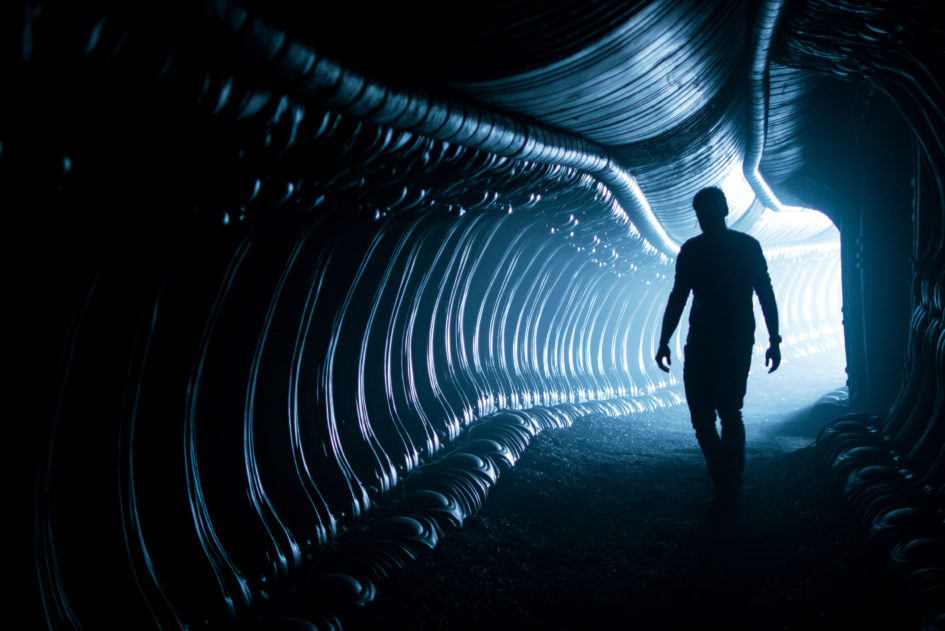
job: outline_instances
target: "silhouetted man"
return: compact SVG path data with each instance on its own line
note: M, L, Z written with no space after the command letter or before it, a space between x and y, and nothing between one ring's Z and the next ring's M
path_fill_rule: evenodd
M748 235L726 228L725 218L729 211L723 192L713 187L703 189L694 196L693 205L702 233L682 245L676 261L675 280L664 315L656 360L662 371L669 372L670 356L669 341L677 326L690 292L694 295L690 316L690 327L685 347L684 376L685 391L693 426L711 477L717 488L714 506L731 510L737 506L741 488L745 446L745 432L741 413L754 340L753 291L757 293L770 338L770 346L766 353L766 366L770 365L769 373L777 369L781 361L778 311L765 260L759 242ZM721 423L721 437L716 428L716 412Z

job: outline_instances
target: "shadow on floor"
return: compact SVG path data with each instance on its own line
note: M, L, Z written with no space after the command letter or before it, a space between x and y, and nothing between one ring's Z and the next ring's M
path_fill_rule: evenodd
M880 560L868 554L851 517L846 514L818 471L812 448L784 453L774 441L750 442L743 509L731 522L720 522L708 518L711 490L698 449L686 428L683 408L660 412L646 424L638 416L627 419L587 418L571 429L545 433L536 440L516 467L502 476L481 513L389 584L379 586L378 600L354 615L351 628L476 629L677 629L900 629L904 613L887 599Z
M742 511L729 521L709 517L712 489L684 406L621 418L586 417L569 429L546 432L535 439L517 465L500 478L481 513L444 537L438 547L380 587L376 601L345 618L348 628L367 629L749 629L784 630L901 629L915 626L904 610L889 597L881 560L869 552L856 524L821 471L810 444L825 421L812 405L819 397L795 390L753 400L760 412L748 421L748 453ZM807 406L784 408L800 397Z

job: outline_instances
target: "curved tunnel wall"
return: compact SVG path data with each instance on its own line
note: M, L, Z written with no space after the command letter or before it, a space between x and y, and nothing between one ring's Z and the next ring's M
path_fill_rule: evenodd
M385 503L409 476L464 442L489 416L525 430L565 424L590 411L622 414L681 401L679 391L650 362L671 275L671 259L651 244L624 205L639 192L589 150L558 132L527 128L542 150L516 157L375 122L258 86L252 75L194 64L185 51L153 62L141 76L140 60L115 51L136 39L90 18L86 30L59 25L85 53L75 62L45 57L38 17L28 97L21 108L29 133L46 123L62 133L40 138L11 134L0 156L13 166L17 190L36 191L33 209L57 220L45 243L61 252L47 270L37 270L49 290L37 302L62 320L42 357L56 366L47 421L41 428L35 541L42 607L52 626L96 625L117 612L100 607L104 592L133 625L227 620L237 613L267 611L276 585L298 582L330 593L337 585L302 580L325 545ZM783 303L823 306L837 269L832 246L821 243L806 249L786 247L771 257L772 275ZM831 338L815 308L784 312L786 352L808 352ZM92 85L107 95L69 111L48 110L59 90ZM130 70L157 94L142 95L109 85ZM84 581L84 567L107 568L105 584ZM152 130L140 128L158 110L164 118ZM479 118L475 128L486 137L496 128ZM493 446L491 462L515 459ZM75 211L95 202L90 217ZM927 373L916 368L910 385Z
M933 3L916 3L905 10L882 4L853 5L818 0L789 4L775 58L785 64L813 70L825 77L840 77L847 98L832 99L839 119L855 110L856 119L831 132L822 126L823 142L846 150L797 172L808 183L799 189L838 219L844 250L844 311L851 400L862 412L825 427L818 442L820 453L875 545L886 556L890 572L922 628L941 628L945 621L941 595L945 569L941 563L945 549L942 514L945 497L945 424L942 412L942 288L943 134L942 88L936 78L943 63L941 48L934 44L943 34L939 7ZM823 19L827 16L845 27L839 32ZM825 167L813 178L808 168Z
M320 219L294 213L255 220L226 239L222 224L213 253L185 251L161 266L127 252L90 271L88 290L79 298L48 450L42 457L42 549L51 565L41 568L49 600L67 621L72 614L94 627L96 594L128 591L126 606L159 593L184 620L205 614L206 604L222 597L240 606L259 598L261 576L272 582L299 571L304 558L340 531L348 528L412 471L449 447L481 419L500 411L555 406L570 420L592 411L623 414L680 402L680 393L650 364L669 281L666 264L653 255L622 278L552 231L534 212L487 209L442 219L434 209L340 227L329 220L345 208L325 209ZM823 306L836 287L837 259L826 254L819 265L799 266L796 258L772 262L782 300ZM829 342L836 330L820 331L821 313L786 310L784 320L792 352ZM86 589L76 571L108 563L108 582ZM86 511L114 517L77 525L75 516Z

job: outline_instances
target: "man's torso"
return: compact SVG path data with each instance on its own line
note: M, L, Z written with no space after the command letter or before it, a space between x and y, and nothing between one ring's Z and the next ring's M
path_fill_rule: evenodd
M753 343L755 324L752 299L754 280L766 272L764 260L757 241L747 235L727 229L721 234L700 235L686 242L681 250L678 263L692 288L693 300L689 321L690 327L686 344L700 346L749 346Z

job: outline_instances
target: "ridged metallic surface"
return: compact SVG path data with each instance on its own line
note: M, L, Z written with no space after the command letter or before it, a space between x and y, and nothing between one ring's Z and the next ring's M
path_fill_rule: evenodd
M788 4L783 33L774 53L780 63L864 83L887 99L917 143L912 174L913 208L911 316L904 380L888 415L854 414L825 427L819 440L820 452L876 547L886 553L891 575L920 616L922 629L945 628L942 594L945 589L945 567L942 563L945 535L941 518L945 499L945 421L942 393L945 351L942 290L945 266L942 235L945 116L942 107L941 68L945 67L945 55L939 43L944 33L941 8L937 2L910 3L907 10L892 3L865 3L813 0ZM861 120L857 131L863 144L890 120ZM880 187L893 185L883 181L895 166L881 161Z
M106 444L111 431L123 435L119 483L134 500L122 503L127 555L102 553L114 545L116 533L97 522L86 528L41 510L44 549L57 551L53 564L42 571L50 608L64 624L74 619L96 627L95 597L75 581L68 570L96 563L104 577L94 590L121 591L133 577L144 603L164 622L196 619L207 602L222 598L231 615L260 605L261 595L290 580L309 581L299 574L311 570L304 560L375 507L421 463L428 463L463 436L491 435L477 423L497 413L521 410L520 419L533 419L550 405L566 424L591 411L623 414L679 402L679 392L650 365L668 279L650 264L621 279L522 214L484 211L446 222L428 214L382 222L375 231L349 230L319 235L320 223L256 222L234 248L226 268L212 275L182 261L169 271L160 293L150 296L137 277L110 271L97 275L70 346L72 378L65 382L53 438L59 449L48 454L44 498L61 512L76 497L85 505L109 504L109 472L69 465L88 456L92 438ZM810 292L837 293L830 269L798 267L793 259L772 262L782 299L827 304ZM792 352L810 352L837 332L817 329L823 314L785 312L784 323ZM84 422L99 401L133 398L126 409L102 415L91 437ZM348 575L366 586L384 574L336 562L322 573ZM108 363L129 366L125 378L101 379L102 347L111 348ZM471 493L457 519L475 512L489 485ZM208 295L202 308L173 296L178 292ZM185 340L173 321L191 319L202 313ZM407 561L402 542L380 568ZM823 284L792 280L792 272L825 279ZM185 438L182 448L157 447L175 435ZM117 324L139 322L119 337ZM283 606L293 612L303 605L290 600ZM443 473L465 481L468 473ZM86 545L69 545L79 535Z
M810 118L817 105L818 77L799 69L782 66L772 63L769 69L769 94L767 124L764 149L759 169L765 180L773 184L787 181L805 161L803 138L806 136L805 121Z
M607 145L619 145L646 140L680 124L707 104L731 75L740 68L749 18L748 5L743 2L709 3L679 0L671 2L650 3L599 40L568 57L534 70L488 81L460 84L464 91L489 104L533 117Z
M494 482L540 431L569 425L590 412L623 415L682 402L678 379L655 370L652 359L677 244L697 232L689 200L702 185L722 184L732 203L730 224L757 236L766 248L782 312L786 359L836 346L840 329L838 233L820 213L773 212L757 200L743 173L744 161L758 157L763 174L782 184L805 166L804 147L795 136L817 112L811 69L840 73L863 53L825 27L837 15L855 24L863 15L847 5L788 3L768 34L778 66L760 68L769 86L763 118L751 96L752 25L764 22L755 3L680 1L600 5L517 3L504 10L470 5L468 24L433 14L439 47L456 39L451 53L428 61L430 76L411 77L366 47L352 63L342 47L299 18L319 10L215 0L167 11L156 5L118 8L30 2L17 23L12 114L4 115L0 167L13 189L34 195L29 228L46 221L53 264L33 271L49 312L59 316L45 370L50 411L42 418L33 524L36 573L45 621L52 628L128 627L339 625L338 607L371 601L375 584L479 509ZM917 240L918 292L912 352L922 354L922 374L940 375L941 218ZM941 164L934 79L912 76L927 91L912 94L925 120L907 108L936 170ZM877 61L869 78L894 93L901 76L887 86ZM415 60L427 41L391 57ZM391 21L389 42L410 34ZM926 401L936 380L921 377ZM339 33L358 33L356 24L337 24ZM365 19L375 34L389 25ZM930 463L929 447L915 462Z

